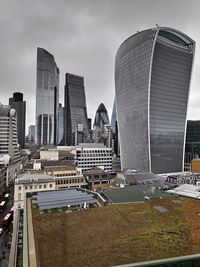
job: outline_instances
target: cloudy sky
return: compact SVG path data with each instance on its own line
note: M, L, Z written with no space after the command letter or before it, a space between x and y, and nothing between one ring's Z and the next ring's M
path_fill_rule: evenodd
M54 55L57 64L61 71L60 82L60 102L63 103L64 74L68 72L84 76L88 115L93 118L98 105L103 102L111 116L114 94L114 63L117 50L121 43L129 36L144 29L155 27L155 24L172 27L184 32L196 41L196 53L190 93L188 119L200 119L200 8L200 4L198 0L103 0L0 0L0 101L3 105L8 103L8 99L16 91L22 92L27 103L27 126L35 122L36 64L36 47L44 48Z

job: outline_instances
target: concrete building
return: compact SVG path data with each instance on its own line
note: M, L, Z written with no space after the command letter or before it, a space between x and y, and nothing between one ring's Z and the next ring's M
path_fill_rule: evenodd
M25 147L25 137L26 119L26 103L27 102L23 101L23 94L19 92L15 92L17 93L13 93L13 97L11 98L9 98L9 104L11 107L12 108L16 110L17 114L17 132L18 142L22 149L26 148Z
M92 189L96 189L100 187L108 187L110 184L110 182L113 177L113 176L109 174L105 171L102 169L98 167L96 167L89 170L83 172L83 174L86 180L89 185L89 189L94 190Z
M85 95L84 78L80 76L68 73L66 73L65 90L65 121L64 130L65 138L64 145L66 145L70 146L75 144L75 137L76 127L78 124L82 124L83 126L84 131L88 131L88 123L87 112Z
M95 167L103 167L104 171L111 172L112 170L112 149L106 147L102 144L98 144L92 143L90 144L86 143L84 144L78 144L80 145L76 147L76 156L77 166L83 170L84 171L88 170Z
M40 173L36 174L24 174L19 176L15 179L14 190L14 207L17 208L19 207L22 208L24 207L24 202L26 192L27 193L42 191L51 190L55 190L56 187L55 178L52 176L44 174L38 174Z
M120 140L120 148L122 165L122 169L130 169L132 168L144 171L158 173L175 172L182 171L184 166L184 155L186 124L186 120L188 97L195 47L195 43L190 37L179 31L171 28L163 27L158 27L139 32L133 35L124 41L117 52L115 70L116 106Z
M17 116L16 111L8 106L0 104L0 156L3 161L4 158L4 163L2 160L1 162L4 166L8 166L9 164L13 164L19 161L20 159L20 151L18 143L17 132Z
M36 143L39 147L47 145L47 146L52 145L57 145L58 119L59 92L59 69L56 64L54 56L44 49L42 48L37 48L37 73L36 96L36 120L35 124L36 130Z
M56 189L65 188L80 188L88 186L84 176L82 174L81 170L72 165L64 165L62 166L44 166L44 172L48 175L55 177L56 185Z
M38 153L40 153L40 157L38 157L42 160L48 160L52 161L61 160L72 160L73 162L74 158L74 155L69 151L62 150L58 150L54 149L56 150L46 150L42 151L42 150Z

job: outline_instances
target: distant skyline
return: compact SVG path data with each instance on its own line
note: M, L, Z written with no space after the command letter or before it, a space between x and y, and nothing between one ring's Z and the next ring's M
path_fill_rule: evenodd
M115 85L114 80L114 68L115 58L118 48L125 39L139 31L154 27L157 25L175 28L185 33L196 41L196 50L189 102L188 119L200 120L200 36L199 32L200 26L200 3L196 0L187 1L181 0L101 0L57 0L42 0L38 1L27 0L0 1L0 59L0 103L8 104L9 97L12 97L13 92L22 92L27 103L27 114L26 129L31 124L35 124L36 75L36 69L37 47L42 47L54 55L56 62L60 69L60 102L64 104L64 78L67 71L84 77L88 116L94 120L96 110L100 103L104 103L111 120L111 115L114 98Z

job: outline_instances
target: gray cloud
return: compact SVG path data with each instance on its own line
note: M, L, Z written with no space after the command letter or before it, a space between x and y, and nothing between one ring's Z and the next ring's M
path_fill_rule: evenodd
M200 114L200 106L198 102L200 95L199 87L200 81L199 71L200 61L200 40L199 31L200 21L199 17L200 11L200 5L197 0L188 1L178 0L100 0L56 0L13 0L0 2L0 87L1 103L6 104L14 91L20 91L24 93L24 97L27 102L27 125L34 124L35 108L36 64L36 46L43 47L53 54L61 71L60 88L60 99L63 103L64 73L69 72L84 76L85 80L88 114L93 117L99 104L103 102L111 115L114 93L114 63L117 50L121 43L128 37L137 31L152 27L157 23L161 26L167 26L176 28L186 33L197 42L196 52L189 106L189 119L198 119Z

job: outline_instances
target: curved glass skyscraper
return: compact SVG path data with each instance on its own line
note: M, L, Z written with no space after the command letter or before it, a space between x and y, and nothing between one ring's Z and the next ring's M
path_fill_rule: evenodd
M98 108L96 112L94 123L94 127L101 128L105 127L104 126L109 124L109 119L107 111L104 104L102 103L101 103Z
M36 143L38 146L49 145L56 145L57 141L58 121L58 116L59 94L59 70L54 59L54 56L49 53L49 52L42 48L37 48L37 73L36 96Z
M116 104L120 139L122 167L124 169L133 168L145 171L151 171L155 173L177 172L182 170L183 166L186 124L186 116L192 65L194 56L195 42L183 33L174 29L163 27L159 27L154 29L149 29L138 33L130 37L122 43L117 53L116 59L115 72Z

